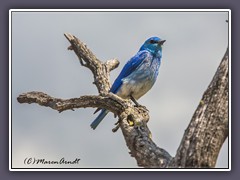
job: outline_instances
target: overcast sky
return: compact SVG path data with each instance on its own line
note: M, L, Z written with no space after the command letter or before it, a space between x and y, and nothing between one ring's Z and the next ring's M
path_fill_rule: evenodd
M150 120L148 125L152 133L154 142L160 147L165 149L174 157L184 132L203 94L211 80L225 52L228 42L228 25L225 21L228 17L228 12L12 12L12 19L12 157L13 167L18 168L45 167L96 167L109 168L113 167L132 168L137 168L136 160L130 156L121 131L115 133L111 131L116 121L112 114L108 115L95 131L90 128L91 123L97 115L93 115L94 109L78 109L74 111L67 111L60 113L51 109L34 104L20 104L15 100L19 94L30 91L41 91L55 97L64 98L71 98L86 95L97 94L97 89L92 83L94 78L88 69L81 67L74 52L67 50L69 43L63 34L67 32L73 34L88 45L98 58L104 61L113 58L119 59L121 65L111 73L111 80L114 81L126 61L134 55L146 39L152 36L158 36L166 41L163 48L163 57L157 82L147 94L139 100L140 104L145 105L150 111ZM53 165L49 166L43 165L25 165L23 160L28 157L57 161L63 157L67 160L81 159L79 164L73 166ZM217 162L217 167L228 167L228 146L226 141L223 146Z

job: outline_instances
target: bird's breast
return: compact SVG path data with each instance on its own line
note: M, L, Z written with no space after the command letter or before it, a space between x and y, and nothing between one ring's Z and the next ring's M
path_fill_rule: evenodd
M117 95L118 95L123 98L129 98L130 94L131 95L136 99L138 99L150 90L154 84L156 80L158 74L158 70L160 65L160 61L161 60L157 59L146 58L137 69L128 76L122 80L122 84L121 87L117 93Z

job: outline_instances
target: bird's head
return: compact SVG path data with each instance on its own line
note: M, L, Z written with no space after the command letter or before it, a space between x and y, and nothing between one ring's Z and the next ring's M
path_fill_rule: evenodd
M141 45L140 51L145 50L147 50L153 53L157 53L157 52L162 50L162 47L163 43L167 40L163 40L158 37L152 37L148 39L147 39L142 46Z

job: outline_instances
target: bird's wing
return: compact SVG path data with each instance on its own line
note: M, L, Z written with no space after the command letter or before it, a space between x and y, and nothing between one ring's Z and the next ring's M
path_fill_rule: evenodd
M141 51L140 51L127 62L123 68L121 72L117 78L114 82L110 90L110 92L116 93L121 85L122 85L122 79L130 75L143 61L148 55L149 57L149 52L145 50Z

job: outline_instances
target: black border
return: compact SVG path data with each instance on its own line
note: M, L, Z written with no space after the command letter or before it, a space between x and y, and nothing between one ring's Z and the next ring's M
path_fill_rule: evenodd
M110 169L110 170L115 169L117 172L117 170L121 170L122 171L127 169L131 171L132 170L133 171L135 170L140 171L138 170L142 168L100 168L83 168L85 167L79 168L60 168L62 167L56 168L13 168L12 165L12 132L11 135L11 169L14 170L21 170L25 171L30 170L57 170L62 169L67 171L67 170L71 171L72 170L77 170L82 171L90 169L90 170L94 171L95 169L107 171ZM60 10L54 11L49 10L43 11L38 10L22 11L16 11L12 10L11 13L11 24L12 22L12 13L17 12L19 13L24 12L33 12L44 13L49 12L53 13L58 12L83 12L81 13L88 12L100 12L98 13L105 12L123 12L121 13L130 12L144 12L142 11L132 11L130 10L122 11L115 9L117 10L107 11L101 11L101 12L96 10L82 11L81 10L67 11ZM228 21L229 19L229 12L227 11L202 11L198 10L194 11L184 11L173 10L169 11L162 11L163 13L179 12L224 12L228 12ZM229 150L230 144L228 139L228 168L216 168L200 169L202 171L207 170L205 171L213 170L211 171L216 171L220 169L223 170L228 170L229 168ZM158 168L145 168L143 169L148 170L150 171L154 169L155 170L159 170L164 171L164 169ZM175 170L182 170L187 171L190 169L183 168L185 169L169 168L168 169ZM154 11L143 11L146 12L161 12L161 10L156 10ZM200 168L193 168L190 170L194 170L198 171L199 169ZM11 89L11 101L12 99L12 87ZM12 29L8 31L11 31L11 39L12 37ZM228 34L228 45L229 43L229 33ZM11 115L12 113L12 103L11 105ZM228 102L228 109L230 104ZM228 26L228 32L229 32L229 25ZM12 56L12 50L11 52L11 58ZM11 67L11 73L12 71L12 65ZM12 124L12 118L11 120L11 126ZM11 82L12 84L12 80L11 78ZM12 58L11 61L12 63ZM228 116L229 118L229 113ZM12 130L12 125L11 128Z
M48 179L54 180L55 179L62 180L67 178L76 179L85 179L86 178L91 179L95 178L102 179L112 179L119 180L124 178L131 179L144 179L148 178L155 179L180 179L178 178L201 180L205 178L213 180L238 179L240 174L239 171L240 167L238 162L240 149L238 135L238 131L237 127L240 127L239 120L240 112L238 107L240 106L240 96L239 98L240 87L238 78L240 75L239 69L240 65L240 61L238 59L240 51L235 51L234 48L239 46L239 41L240 23L237 17L240 17L240 11L237 10L240 6L240 1L216 0L203 0L199 1L185 0L180 1L173 0L153 2L153 0L143 1L142 0L130 2L105 0L100 1L94 0L89 0L86 2L71 0L63 2L56 0L43 0L39 1L25 0L19 0L18 2L8 1L0 1L0 40L0 55L1 59L0 72L0 80L1 84L0 89L1 96L0 107L0 160L0 174L1 178L6 180L23 179L25 180L30 179ZM134 8L166 8L170 9L179 8L207 8L211 9L218 8L228 8L232 10L232 38L232 65L232 97L234 97L231 102L232 106L232 162L232 172L148 172L79 172L75 173L67 172L62 173L58 172L8 172L8 151L9 153L8 144L8 109L9 105L8 96L9 92L8 85L8 10L15 8L56 8L60 9L67 8Z

